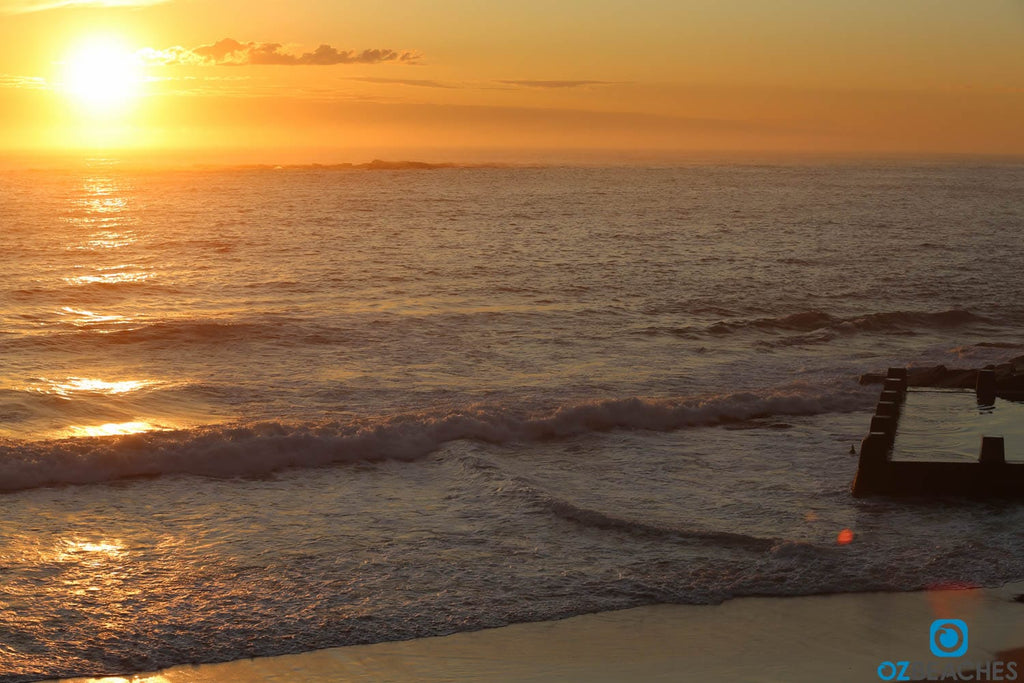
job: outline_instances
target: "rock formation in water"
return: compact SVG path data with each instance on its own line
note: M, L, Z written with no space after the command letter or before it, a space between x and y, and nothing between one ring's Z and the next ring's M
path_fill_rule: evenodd
M908 367L908 384L912 387L957 388L971 389L975 388L979 369L969 369L947 368L944 364L930 367ZM1007 362L992 366L986 366L995 370L996 382L996 390L998 394L1012 394L1024 397L1024 355ZM859 377L859 383L864 385L884 383L885 374L869 373Z

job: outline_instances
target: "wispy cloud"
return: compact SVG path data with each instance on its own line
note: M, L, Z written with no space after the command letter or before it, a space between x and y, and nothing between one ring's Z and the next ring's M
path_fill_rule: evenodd
M0 13L7 14L19 14L63 9L86 8L121 8L144 7L167 3L171 0L0 0Z
M386 49L342 50L326 44L321 45L313 51L296 54L286 51L282 43L240 42L228 37L215 43L189 49L178 46L162 50L147 49L140 51L140 56L148 62L167 65L176 64L237 66L250 65L319 66L346 64L375 64L389 62L408 64L415 64L421 55L416 51Z
M45 79L38 77L14 76L10 75L0 74L0 88L17 88L37 90L46 89L47 83Z
M550 89L559 88L575 88L596 85L612 85L614 82L597 80L501 80L497 82L502 84L533 88L546 88Z
M433 80L417 79L384 78L366 77L351 77L348 80L379 84L393 84L416 87L438 88L445 89L457 89L459 86L448 84Z

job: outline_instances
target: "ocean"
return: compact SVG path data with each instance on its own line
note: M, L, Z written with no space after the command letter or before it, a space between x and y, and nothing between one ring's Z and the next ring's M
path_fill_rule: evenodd
M1024 164L992 161L683 164L653 167L494 167L403 170L238 168L154 171L96 159L71 170L0 170L0 681L110 674L442 634L654 603L709 604L735 597L997 585L1024 578L1024 505L1008 502L853 500L848 489L857 464L849 449L864 435L879 388L859 385L858 375L908 365L980 366L1024 354Z

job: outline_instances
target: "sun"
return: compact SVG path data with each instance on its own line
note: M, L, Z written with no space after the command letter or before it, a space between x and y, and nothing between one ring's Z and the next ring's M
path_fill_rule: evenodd
M84 41L71 50L64 64L63 77L64 90L74 102L93 114L113 114L125 111L140 93L144 79L142 64L136 55L115 38L93 38Z

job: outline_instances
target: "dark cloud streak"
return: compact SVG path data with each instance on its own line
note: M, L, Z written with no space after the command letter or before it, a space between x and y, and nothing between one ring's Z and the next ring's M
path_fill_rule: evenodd
M367 64L392 63L415 64L420 56L417 52L405 50L401 51L389 49L341 50L325 43L311 52L293 54L285 51L281 43L240 42L229 37L212 44L199 46L190 50L178 47L160 51L148 51L147 58L165 64L179 64L233 66L259 65L300 66L324 66L348 64Z
M447 84L432 80L414 79L380 78L372 77L351 77L347 80L379 84L394 84L408 86L447 89L458 89L458 86Z
M497 82L502 84L533 88L572 88L583 87L593 85L612 85L614 82L597 80L501 80Z

